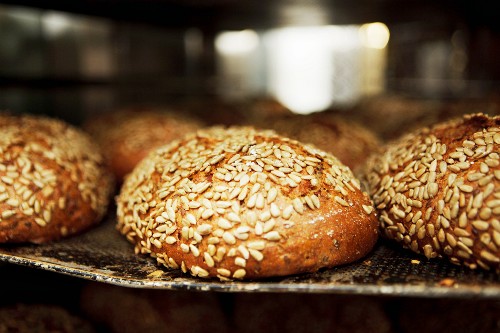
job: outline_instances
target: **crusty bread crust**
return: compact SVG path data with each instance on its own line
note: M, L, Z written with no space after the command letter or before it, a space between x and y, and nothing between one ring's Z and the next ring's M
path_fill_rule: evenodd
M168 143L202 127L202 122L192 117L184 116L153 107L119 109L114 112L89 119L83 126L93 137L100 146L109 163L111 170L120 183L125 175L132 171L139 161L143 159L151 150Z
M54 119L31 116L14 116L0 113L0 127L2 134L0 138L0 242L25 242L42 243L77 233L99 222L107 209L113 185L112 177L108 172L98 148L86 134L69 125Z
M195 276L225 279L247 279L286 275L316 271L321 268L352 262L365 256L373 247L377 239L377 221L371 201L361 190L351 171L334 157L320 150L277 135L272 131L260 132L248 127L216 127L198 132L157 150L144 159L126 179L117 200L118 229L134 244L137 253L151 254L159 263L172 268L179 268Z
M500 157L499 153L500 141L500 117L491 117L481 114L473 114L417 131L390 144L383 155L375 156L368 162L365 174L371 196L379 212L380 226L387 237L396 240L406 247L429 258L445 257L455 264L463 264L471 268L499 269L500 259Z

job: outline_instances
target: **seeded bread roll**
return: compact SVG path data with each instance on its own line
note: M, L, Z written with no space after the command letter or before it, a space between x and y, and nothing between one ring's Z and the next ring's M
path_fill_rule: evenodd
M157 150L142 161L126 179L117 200L118 229L134 244L136 253L150 254L166 267L179 268L195 276L244 279L280 276L315 271L319 269L352 262L366 255L377 241L377 222L373 207L367 195L360 190L358 180L354 178L349 168L340 163L335 157L317 149L277 135L272 131L260 132L248 127L215 127L198 132Z
M150 107L132 108L119 110L91 119L84 124L84 128L92 135L100 146L104 154L108 158L111 170L119 183L134 167L141 160L153 149L163 145L188 133L202 127L202 123L194 118L159 109Z
M0 127L1 131L0 142L0 242L26 242L41 243L78 233L99 222L107 209L113 184L111 176L108 172L98 148L86 134L59 120L32 116L13 116L0 113Z
M499 269L500 257L500 161L499 157L500 137L500 117L491 117L481 114L475 114L420 130L404 137L390 145L384 154L373 158L368 162L366 176L371 196L379 212L380 225L385 235L400 242L404 247L423 254L428 258L445 257L455 264L463 264L473 269L479 266L486 269Z

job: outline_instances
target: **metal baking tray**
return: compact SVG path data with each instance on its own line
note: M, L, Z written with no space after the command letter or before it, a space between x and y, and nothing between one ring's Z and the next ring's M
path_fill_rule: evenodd
M158 266L153 258L134 254L133 247L115 230L115 216L108 216L103 223L87 232L64 240L43 245L1 245L0 250L0 261L21 265L90 280L126 287L156 289L236 292L270 292L325 293L394 296L429 297L472 297L500 299L500 276L492 272L473 270L453 265L443 260L430 260L399 248L394 244L381 240L370 254L359 262L313 273L263 280L225 282L196 278L178 271Z

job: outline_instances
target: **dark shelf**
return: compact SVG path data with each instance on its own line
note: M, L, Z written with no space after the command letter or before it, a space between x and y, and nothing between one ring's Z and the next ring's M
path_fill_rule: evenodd
M330 24L354 24L377 21L381 21L387 24L394 24L417 21L426 22L460 22L472 25L485 25L498 30L499 24L493 2L484 0L475 1L465 0L375 0L328 0L319 1L301 0L271 0L263 2L251 0L156 0L87 0L71 1L49 0L38 1L34 0L2 0L0 3L81 14L108 18L116 21L137 22L170 27L183 27L198 26L208 30L217 30L231 28L263 28L286 24L290 21L309 21L311 15L319 13Z

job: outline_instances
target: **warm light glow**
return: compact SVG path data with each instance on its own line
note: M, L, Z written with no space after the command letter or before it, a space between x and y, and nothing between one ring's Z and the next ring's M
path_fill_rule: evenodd
M242 54L250 52L258 47L259 41L258 35L255 31L251 30L244 30L242 31L233 31L223 32L219 34L216 38L215 42L216 48L221 54Z
M218 83L218 88L222 96L227 99L240 99L257 94L261 89L261 82L263 79L259 70L261 66L259 55L260 48L259 35L254 30L244 30L240 31L228 31L219 33L216 37L215 42L216 51L218 55L216 65L219 78Z
M60 35L68 30L71 24L72 18L67 15L63 13L55 12L48 12L42 15L42 19L43 27L48 36L56 36Z
M216 39L218 87L224 97L245 97L264 92L273 97L294 112L306 114L325 110L332 106L346 106L353 105L363 96L383 91L386 55L386 48L389 38L389 31L383 23L372 23L361 26L355 25L290 26L259 32L248 30L236 32L221 32Z
M382 49L386 47L389 41L390 33L388 28L385 24L378 22L372 23L362 25L360 29L361 39L364 45L371 48Z

